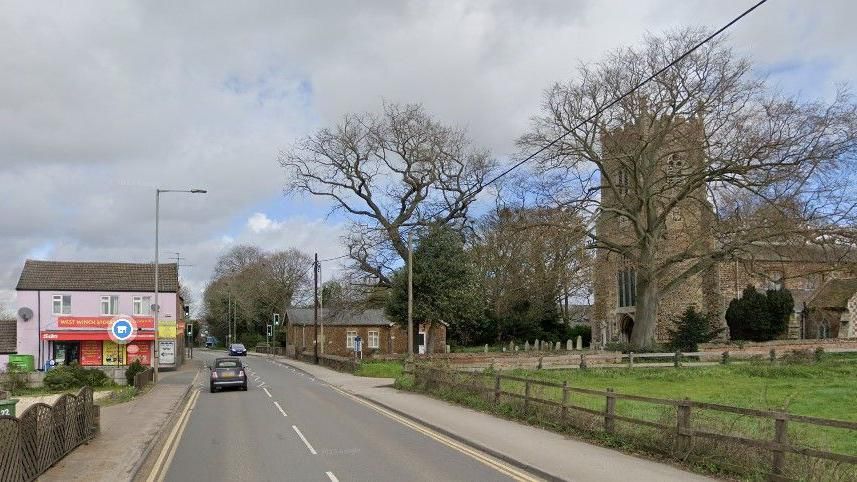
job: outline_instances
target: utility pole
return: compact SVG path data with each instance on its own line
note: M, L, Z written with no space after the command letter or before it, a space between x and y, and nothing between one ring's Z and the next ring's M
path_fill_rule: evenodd
M408 334L408 355L409 359L413 359L414 353L413 307L413 258L412 235L412 231L408 231L408 300L407 312Z
M314 345L314 360L315 364L319 364L318 339L318 310L319 306L318 285L318 254L315 253L313 266L314 276L314 336L315 340Z
M321 343L319 352L324 356L325 346L324 324L323 291L323 279L322 275L320 261L318 264L318 285L322 288L319 293L319 308L320 318L319 322L320 328L320 337Z

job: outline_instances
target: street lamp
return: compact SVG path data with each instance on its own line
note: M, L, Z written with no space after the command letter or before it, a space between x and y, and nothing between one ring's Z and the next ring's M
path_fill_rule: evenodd
M159 288L159 201L161 193L180 193L203 194L208 192L202 189L180 190L174 190L156 189L155 218L155 248L154 271L154 304L153 308L154 336L153 379L153 383L157 383L158 379L159 361L159 315L160 309L158 300Z

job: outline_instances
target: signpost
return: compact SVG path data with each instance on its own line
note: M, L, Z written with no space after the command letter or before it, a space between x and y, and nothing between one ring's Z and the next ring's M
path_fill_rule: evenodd
M191 360L193 357L193 344L194 340L193 333L193 323L188 323L187 326L187 336L189 349L189 353Z
M354 339L354 347L355 357L359 357L360 360L362 360L362 339L358 334Z
M273 317L273 337L274 355L276 355L276 348L278 344L277 339L277 333L276 335L278 325L280 324L280 314L274 312Z

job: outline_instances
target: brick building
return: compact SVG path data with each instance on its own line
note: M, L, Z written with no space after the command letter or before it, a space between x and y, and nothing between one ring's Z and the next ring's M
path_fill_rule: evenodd
M646 161L654 159L651 166L637 166L635 158L644 156L634 150L644 137L639 130L649 128L633 126L615 130L602 136L601 208L595 226L599 241L617 246L632 246L636 239L630 219L620 213L633 208L636 202L653 204L657 216L663 216L662 206L676 199L680 199L665 219L665 227L654 258L657 263L671 257L687 260L673 265L662 274L661 279L672 279L674 273L682 272L699 257L716 250L716 240L712 228L717 221L706 188L701 187L685 196L674 196L674 191L682 186L682 177L704 171L703 133L699 121L674 120L677 142L663 142L659 151L647 154ZM666 342L674 320L691 306L702 312L714 315L715 325L726 328L725 311L731 301L739 296L747 284L763 289L783 287L790 290L795 298L795 312L789 324L788 338L812 337L816 330L805 328L806 316L803 312L806 303L824 283L832 279L857 276L856 259L811 246L768 243L749 247L688 278L657 300L657 342ZM598 343L629 341L636 315L637 275L635 266L616 252L601 248L596 250L593 274L593 340ZM646 189L651 199L646 201L637 189Z
M354 338L359 335L362 340L362 346L364 357L376 354L407 354L407 330L389 320L381 309L351 310L353 309L331 310L321 310L319 317L319 337L321 353L342 356L353 356ZM288 343L295 346L297 351L311 350L315 339L314 310L310 308L293 308L287 310ZM415 324L415 328L418 332L418 342L415 348L421 353L426 353L426 338L430 338L431 352L440 353L445 352L446 338L446 325L439 323L433 326L431 336L426 337L426 326L422 324Z
M826 282L808 302L801 326L802 333L805 338L857 338L857 278L849 278L847 279L834 279Z

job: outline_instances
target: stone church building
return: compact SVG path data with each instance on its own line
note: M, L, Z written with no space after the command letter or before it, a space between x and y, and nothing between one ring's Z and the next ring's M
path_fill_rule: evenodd
M688 278L658 299L656 340L660 343L667 342L673 323L690 305L702 312L715 315L714 320L719 326L726 327L725 312L731 300L739 297L748 284L760 289L783 288L790 290L795 300L795 313L790 321L787 336L791 338L835 337L832 331L820 331L816 329L805 311L806 303L832 279L857 278L857 264L853 258L833 260L830 254L816 247L787 245L782 243L766 243L751 246L717 262L710 268ZM597 248L593 273L593 341L600 344L629 341L635 320L637 274L634 266L614 250ZM616 213L624 207L620 197L637 188L632 177L639 168L633 165L625 147L639 142L640 137L632 126L612 131L602 136L601 208L595 227L599 240L621 245L631 243L633 226L628 218ZM712 227L716 221L714 210L704 187L681 199L666 219L666 227L655 258L659 261L688 252L709 252L717 246ZM652 156L658 159L657 176L650 189L669 200L672 177L699 170L703 162L702 129L698 121L683 121L681 147L670 146L663 148L672 151ZM694 261L688 260L676 264L666 276L682 271ZM840 330L841 336L850 331Z

